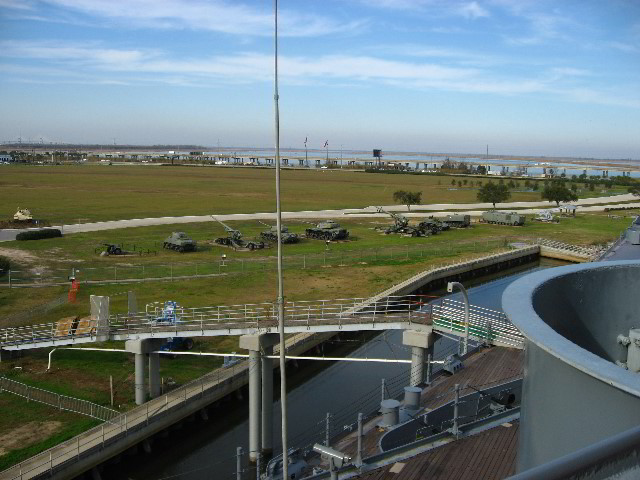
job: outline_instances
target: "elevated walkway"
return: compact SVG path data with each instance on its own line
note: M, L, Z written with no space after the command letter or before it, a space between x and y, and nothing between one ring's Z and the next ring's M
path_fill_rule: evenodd
M237 305L178 309L175 322L166 321L161 317L145 313L114 315L108 317L108 321L99 322L91 317L75 322L64 321L25 327L7 328L0 330L0 348L7 350L17 350L70 345L109 340L141 340L153 338L200 337L231 335L256 335L278 332L277 307L275 303ZM441 302L425 305L423 296L415 295L389 296L373 302L365 298L287 302L285 306L285 333L318 333L367 330L371 331L392 329L433 331L461 336L465 334L464 307L462 303L446 299ZM479 307L471 307L469 325L469 337L494 345L522 348L522 337L502 313Z

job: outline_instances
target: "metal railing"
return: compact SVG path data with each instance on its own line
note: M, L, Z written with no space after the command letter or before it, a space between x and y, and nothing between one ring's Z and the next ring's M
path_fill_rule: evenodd
M103 330L98 329L95 320L84 320L87 324L62 321L24 327L13 327L0 330L0 347L39 345L47 344L58 345L87 341L94 341L98 338L124 339L132 335L161 336L185 334L194 335L229 334L231 330L246 329L258 331L278 327L276 303L266 302L258 304L247 304L181 309L182 313L177 322L165 322L163 318L144 313L112 315L109 319L109 326ZM375 329L378 323L429 323L429 313L422 310L420 296L398 296L371 303L365 298L307 301L294 301L285 303L285 328L310 331L317 327L334 327L339 330L346 326L365 323Z
M504 313L486 308L469 305L469 337L490 344L500 344L522 349L524 345L524 337L516 327L509 321ZM431 305L431 317L434 330L460 335L465 335L465 326L464 303L446 298Z
M574 255L583 257L589 260L592 260L600 256L604 249L602 247L592 246L589 247L585 246L579 246L557 241L540 238L536 241L541 246L563 251Z
M106 422L110 421L121 414L120 412L101 405L77 398L71 397L28 385L5 377L0 377L0 392L8 392L24 398L28 401L33 401L51 406L61 410L72 412L91 417Z

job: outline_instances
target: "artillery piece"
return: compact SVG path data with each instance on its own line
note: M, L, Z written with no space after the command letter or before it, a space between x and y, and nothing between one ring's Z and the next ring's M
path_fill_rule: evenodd
M106 248L102 251L100 255L102 256L117 255L124 255L128 253L129 252L123 251L121 247L115 244L103 243L103 244Z
M265 248L264 242L245 241L241 232L232 228L220 220L213 218L221 224L227 233L227 237L220 237L215 239L214 242L220 245L229 246L235 249L245 249L252 250Z
M399 233L400 234L407 234L416 237L422 236L426 233L419 228L409 225L409 219L405 216L401 214L397 213L390 212L385 210L381 207L376 207L379 213L385 213L391 216L394 221L394 225L386 228L382 227L385 234Z
M281 225L281 244L287 244L296 243L300 240L297 234L289 232L288 227ZM271 226L262 222L259 222L263 224L270 227L269 230L264 231L260 233L260 237L267 242L278 242L278 233L277 226Z
M319 239L328 241L339 240L348 238L349 234L348 230L341 227L336 221L331 220L318 223L315 227L305 229L305 233L308 238Z

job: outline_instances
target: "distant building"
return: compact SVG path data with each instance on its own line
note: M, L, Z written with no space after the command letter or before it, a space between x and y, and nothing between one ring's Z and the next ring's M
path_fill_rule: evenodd
M11 155L7 154L0 154L0 163L9 163L13 162L13 158Z

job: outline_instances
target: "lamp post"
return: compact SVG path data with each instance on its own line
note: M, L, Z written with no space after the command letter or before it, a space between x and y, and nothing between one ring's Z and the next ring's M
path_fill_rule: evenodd
M468 295L466 290L462 284L458 282L448 282L447 287L447 292L453 292L454 287L459 289L463 295L464 303L464 316L465 334L463 348L463 355L466 355L468 350L469 326L469 304Z

